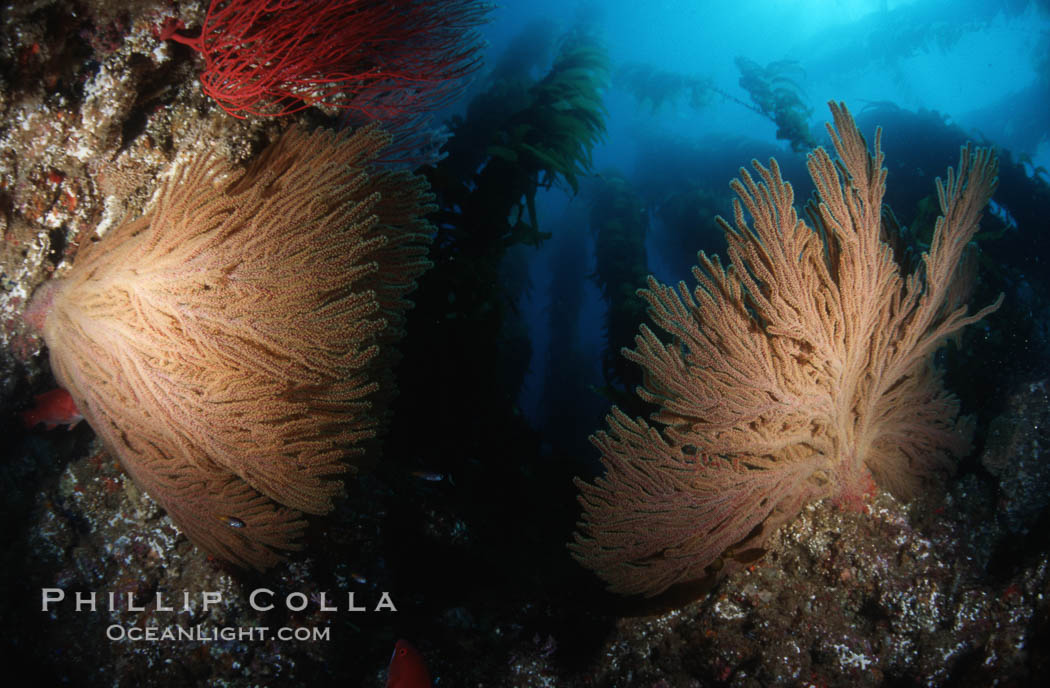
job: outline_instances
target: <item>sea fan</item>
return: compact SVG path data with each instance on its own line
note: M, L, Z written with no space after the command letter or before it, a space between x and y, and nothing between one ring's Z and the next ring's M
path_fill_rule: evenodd
M276 562L285 550L299 549L305 514L325 514L342 490L341 476L377 431L390 384L391 345L400 335L407 294L427 264L424 257L430 227L421 218L430 208L424 180L403 172L369 172L370 163L390 139L375 125L348 136L290 130L244 171L235 170L211 151L180 167L166 182L152 211L111 231L99 242L83 247L66 277L46 284L33 298L31 321L41 326L57 381L70 392L89 423L137 483L156 499L194 542L212 554L238 564L264 568Z

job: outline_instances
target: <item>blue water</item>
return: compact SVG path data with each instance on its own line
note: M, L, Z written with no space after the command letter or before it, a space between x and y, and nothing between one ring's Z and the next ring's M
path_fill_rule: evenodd
M880 102L911 112L933 110L977 140L991 142L1028 161L1029 169L1050 168L1050 10L1041 2L842 0L744 0L726 3L691 0L575 2L514 0L496 8L483 32L488 42L487 65L495 65L516 36L539 21L549 22L532 47L536 61L532 76L539 79L550 65L559 36L582 20L600 35L608 52L612 78L604 97L607 132L594 152L594 174L621 174L637 185L659 164L652 151L655 142L672 141L684 149L712 141L747 141L740 159L718 163L728 211L730 178L752 157L776 154L782 165L801 167L803 156L791 152L787 141L777 140L775 123L737 102L749 102L735 58L742 56L762 66L779 61L792 61L790 73L809 112L808 125L818 143L823 143L828 100L844 101L856 114ZM583 294L575 345L598 353L604 345L603 322L606 305L594 283L594 236L588 225L588 200L559 184L537 196L540 229L554 235L538 248L516 246L511 259L528 262L529 286L517 301L532 341L532 361L518 404L529 419L539 424L544 402L544 373L553 355L549 313L558 296L551 268L556 255L574 241L583 246L579 271ZM631 63L705 80L716 92L697 108L684 96L655 108L640 101L617 81L617 73ZM661 222L653 215L646 244L648 271L663 281L691 280L679 261L669 260L667 246L658 240ZM598 355L582 374L595 388L603 383ZM883 148L908 146L888 132Z

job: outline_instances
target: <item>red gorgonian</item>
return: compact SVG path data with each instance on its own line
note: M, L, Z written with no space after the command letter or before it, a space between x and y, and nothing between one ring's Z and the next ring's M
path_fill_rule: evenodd
M168 21L157 35L187 45L201 54L206 64L200 78L205 93L215 99L226 112L241 118L251 115L280 116L318 104L355 111L365 120L396 121L444 106L462 90L463 78L479 67L481 40L473 29L483 21L490 5L469 0L212 0L198 35L183 34L181 22Z

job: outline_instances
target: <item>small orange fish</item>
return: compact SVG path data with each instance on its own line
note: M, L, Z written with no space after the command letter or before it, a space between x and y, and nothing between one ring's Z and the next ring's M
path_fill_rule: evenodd
M31 429L42 422L47 430L51 430L60 425L69 425L71 431L83 418L67 390L61 388L57 388L35 396L33 408L21 413L20 415L25 426Z
M432 684L428 670L421 654L408 641L401 639L396 642L389 666L386 688L432 688Z

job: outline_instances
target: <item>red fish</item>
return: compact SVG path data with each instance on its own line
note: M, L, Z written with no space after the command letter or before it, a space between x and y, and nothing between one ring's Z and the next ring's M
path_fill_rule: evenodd
M432 688L432 684L428 670L421 654L408 641L401 639L396 642L389 666L386 688Z
M57 425L69 425L71 431L83 418L67 390L61 388L57 388L35 396L33 408L20 414L23 422L27 428L32 428L42 422L48 430L54 429Z

